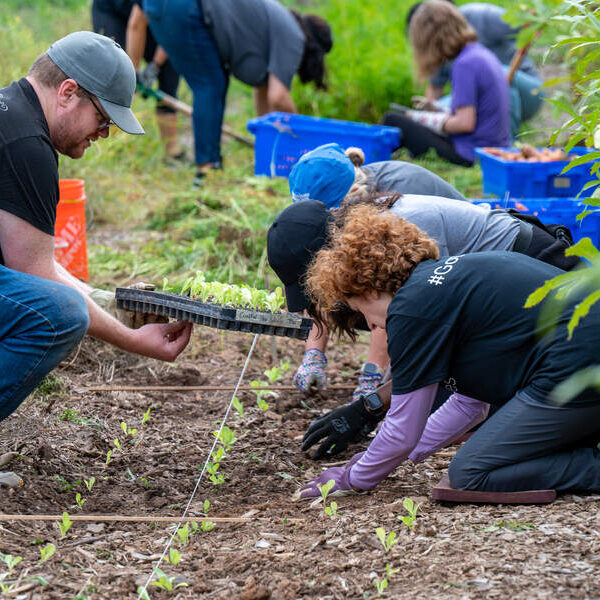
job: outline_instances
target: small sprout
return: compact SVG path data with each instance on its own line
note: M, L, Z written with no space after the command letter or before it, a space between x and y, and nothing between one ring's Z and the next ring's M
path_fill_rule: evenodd
M113 442L115 446L118 450L121 450L121 444L119 438L115 438L113 441Z
M89 480L85 480L84 478L84 483L89 493L90 492L91 492L96 480L94 476L91 476Z
M152 581L150 585L154 585L162 589L168 591L172 591L180 587L185 587L189 585L184 582L179 583L175 584L174 582L176 578L173 576L169 577L159 568L155 567L154 572L158 579L156 581Z
M142 600L150 600L150 597L147 590L141 586L138 586L137 591L138 592L136 592L141 599Z
M16 556L14 557L10 554L4 554L0 553L0 560L5 563L9 570L7 575L12 576L12 572L15 566L23 560L21 556Z
M244 407L242 402L236 397L234 397L232 403L233 406L237 413L237 417L241 419L242 418L244 417Z
M418 509L419 509L419 505L415 503L412 499L407 497L403 501L403 506L409 514L404 516L398 516L397 518L403 522L409 529L413 529Z
M264 412L266 412L269 408L269 404L263 399L259 397L257 399L257 405L260 410Z
M62 522L57 522L57 525L61 533L61 537L65 537L66 534L70 528L73 522L71 521L68 513L63 511L62 516Z
M334 486L335 484L335 480L331 479L332 480L328 480L325 484L319 484L318 487L320 491L323 501L325 503L329 494L329 493Z
M381 596L388 586L388 579L384 578L380 580L376 579L374 581L374 585L376 589L377 593L377 597L381 597Z
M393 530L386 534L386 530L382 527L378 527L376 530L376 534L378 538L382 544L387 553L397 542L397 535Z
M207 499L206 498L203 502L203 511L205 515L208 515L211 505L210 501Z
M141 476L140 481L145 488L150 488L151 486L151 484L146 477L142 477Z
M202 521L201 524L201 530L203 533L207 533L213 530L216 524L214 522L208 521Z
M106 461L105 461L107 466L109 465L112 459L112 456L115 450L111 449L107 451L106 457Z
M2 595L10 593L15 586L17 584L6 584L4 583L4 579L9 575L8 573L4 573L0 575L0 591Z
M164 559L170 564L174 566L177 566L181 560L181 555L178 550L174 548L170 548L169 555L169 556Z
M80 510L82 509L83 505L86 501L87 500L83 498L79 492L78 493L77 491L75 500L78 508Z
M395 574L401 570L398 568L393 569L390 563L386 563L386 567L385 568L387 577L391 579L391 577Z
M50 543L45 546L40 548L40 565L46 562L56 553L56 548L54 544Z
M151 411L151 407L148 407L148 408L145 412L142 418L142 426L145 425L148 420L149 420Z
M213 462L219 464L224 457L225 455L225 450L221 447L218 448L212 452L211 457L213 460Z
M181 542L184 546L188 545L190 537L190 527L187 521L184 526L178 528L176 533L179 538Z
M337 513L338 506L336 502L332 501L329 505L324 507L324 511L329 517L334 518L336 517Z

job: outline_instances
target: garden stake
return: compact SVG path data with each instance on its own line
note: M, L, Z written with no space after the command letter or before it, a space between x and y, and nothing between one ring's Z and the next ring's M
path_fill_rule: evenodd
M240 385L245 373L258 338L260 334L255 334L235 389L233 393L217 434L206 459L200 475L197 480L193 490L183 513L182 518L186 517L187 513L201 481L213 452L220 438L220 435L224 427L230 411L233 405L233 401L237 394ZM166 546L144 585L140 591L137 600L142 600L142 596L146 591L155 574L155 570L160 566L169 549L182 521L180 521L168 541Z
M254 387L250 386L212 386L208 385L188 386L129 386L125 385L123 386L99 386L75 389L74 391L78 393L95 392L138 391L178 391L182 392L189 391L229 391L233 390L242 391L268 390L269 391L299 391L295 386L285 386L281 385L275 386L258 386ZM327 391L346 391L355 389L357 385L333 385L327 387Z

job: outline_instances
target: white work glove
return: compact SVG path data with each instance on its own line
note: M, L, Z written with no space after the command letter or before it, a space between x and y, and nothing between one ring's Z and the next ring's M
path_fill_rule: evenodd
M442 111L438 112L414 110L407 110L405 114L414 121L430 129L439 134L444 135L443 127L446 121L449 117L451 113Z
M93 287L88 296L99 306L104 310L116 318L122 323L130 328L136 329L150 323L165 323L169 321L165 316L138 312L127 311L117 308L117 305L114 291L104 290ZM147 290L152 291L156 287L152 284L142 282L138 282L127 287L134 289Z

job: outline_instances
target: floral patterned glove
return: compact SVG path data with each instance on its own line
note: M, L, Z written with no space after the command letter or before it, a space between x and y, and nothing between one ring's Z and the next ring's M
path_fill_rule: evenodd
M366 395L376 390L382 383L384 372L379 366L373 363L364 363L358 378L358 385L353 394L353 400L358 400L361 395Z
M325 369L327 365L327 359L324 353L315 348L306 350L304 354L303 361L296 373L293 379L294 385L301 391L306 392L310 392L311 388L315 387L319 390L326 389L327 383L327 378L325 373Z

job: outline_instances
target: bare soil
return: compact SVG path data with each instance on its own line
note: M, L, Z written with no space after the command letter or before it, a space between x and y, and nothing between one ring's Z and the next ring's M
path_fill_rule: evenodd
M290 498L300 483L317 474L322 467L299 449L302 434L312 419L347 399L341 394L309 399L296 392L280 393L265 413L257 408L252 392L239 395L245 406L244 418L229 417L238 439L220 465L226 482L213 486L205 473L188 512L200 522L214 517L246 517L246 522L218 523L211 532L193 534L186 546L176 537L172 544L183 556L177 567L163 562L160 568L177 583L188 583L169 593L151 585L148 589L151 598L208 598L246 600L313 598L334 599L377 598L374 580L384 577L386 564L396 569L382 598L598 598L600 594L599 496L562 495L552 506L508 506L442 505L427 498L430 489L442 476L456 448L449 448L419 466L403 465L372 494L337 499L338 515L328 518L321 504L295 503ZM0 427L0 454L14 450L20 454L8 467L23 477L24 486L14 489L0 488L2 514L45 514L147 516L147 523L75 521L63 538L53 521L0 520L0 553L24 557L4 583L13 582L16 586L2 597L29 599L106 599L137 598L136 587L145 583L173 532L174 524L154 521L157 516L181 516L213 442L213 434L230 401L229 392L150 392L143 389L147 385L235 385L252 340L252 335L225 333L197 326L192 344L174 366L121 353L90 339L57 372L67 386L61 393L32 397ZM297 364L303 344L296 340L260 338L244 382L260 377L267 366L286 358ZM330 353L331 383L353 383L365 346L338 344ZM405 496L420 503L416 526L411 530L398 520ZM379 525L398 534L398 543L386 553L374 532ZM85 389L94 385L137 385L138 392L90 392ZM55 543L56 555L39 565L41 545ZM131 444L121 430L120 422L139 429ZM106 455L119 437L122 447L106 465ZM75 501L77 491L86 500L79 511ZM142 414L151 406L149 421L141 427ZM208 517L203 512L204 498L212 502ZM97 479L90 493L83 479ZM44 586L28 578L42 576L48 583ZM290 384L293 368L280 383ZM362 448L355 445L342 459Z

